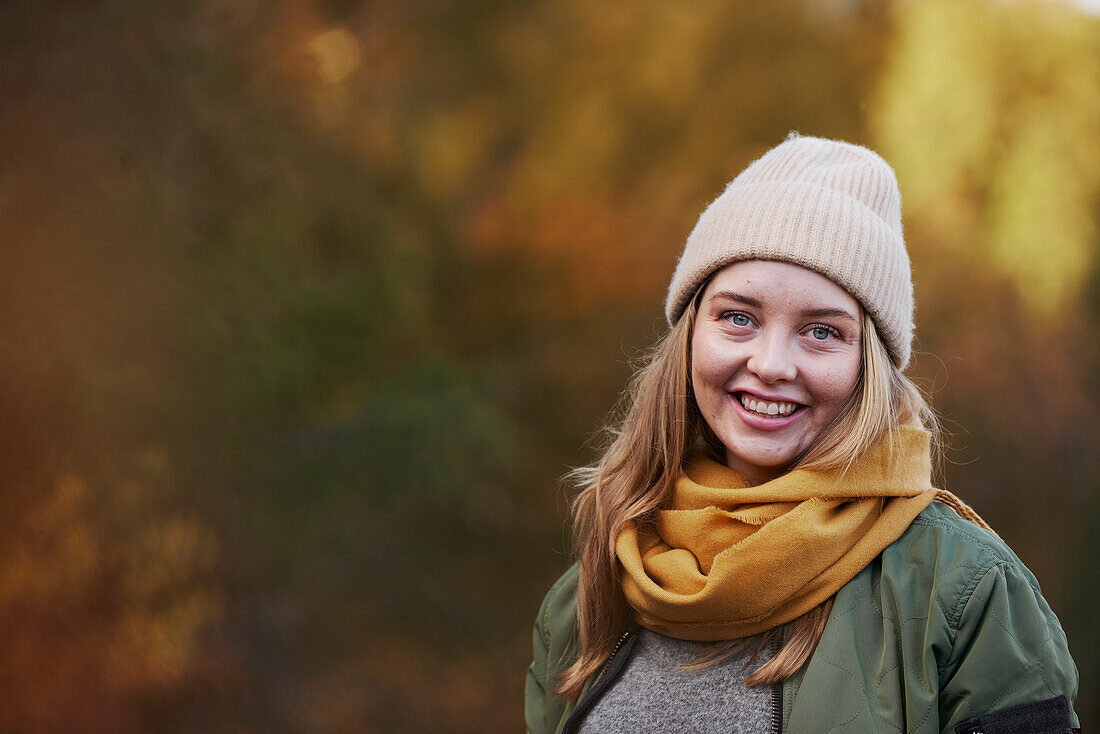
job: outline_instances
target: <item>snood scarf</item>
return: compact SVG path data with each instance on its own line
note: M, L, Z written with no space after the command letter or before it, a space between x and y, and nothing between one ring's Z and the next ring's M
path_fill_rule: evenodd
M690 457L667 505L644 524L628 523L615 542L622 588L637 623L653 631L683 640L712 641L740 638L763 632L799 617L832 596L905 531L916 516L935 499L941 499L964 517L985 526L981 518L952 494L931 487L930 434L920 428L902 427L892 441L885 439L843 472L794 470L762 485L750 486L740 473L699 454Z

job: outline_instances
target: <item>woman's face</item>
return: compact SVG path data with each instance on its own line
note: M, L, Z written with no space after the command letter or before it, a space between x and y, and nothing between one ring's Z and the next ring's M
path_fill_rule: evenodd
M771 261L752 260L734 263L718 271L706 286L699 307L692 340L692 379L695 398L705 420L725 447L727 465L743 474L754 485L773 479L788 469L814 442L838 414L857 383L861 359L861 312L858 302L842 288L820 274L796 265Z

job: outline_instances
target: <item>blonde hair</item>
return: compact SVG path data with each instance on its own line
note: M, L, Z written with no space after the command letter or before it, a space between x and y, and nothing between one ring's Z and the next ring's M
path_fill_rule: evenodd
M691 343L700 297L707 283L703 284L671 331L651 348L623 395L616 414L622 418L608 427L609 441L596 463L570 471L565 478L581 490L572 502L574 549L581 566L577 597L577 658L558 678L557 692L576 700L586 680L606 661L629 624L629 610L619 585L616 570L615 539L628 521L642 521L667 500L687 456L700 440L721 461L725 451L698 410L691 381ZM898 427L904 424L922 425L938 438L938 420L919 389L895 366L870 316L863 312L861 371L855 389L835 420L794 466L814 470L846 468L886 436L895 439ZM781 649L746 679L746 685L772 684L789 678L809 660L824 629L832 604L832 598L788 624ZM778 629L755 637L716 643L691 668L705 667L751 647L750 666Z

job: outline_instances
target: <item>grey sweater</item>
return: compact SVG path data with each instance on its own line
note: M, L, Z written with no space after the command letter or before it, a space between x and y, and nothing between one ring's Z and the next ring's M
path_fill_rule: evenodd
M679 665L693 663L708 644L675 639L642 629L633 655L619 676L590 710L578 730L582 734L637 734L641 732L695 733L734 732L767 734L770 721L770 689L767 685L745 688L744 679L751 670L741 670L749 654L735 656L698 671L681 670ZM753 670L768 658L763 653L753 666Z

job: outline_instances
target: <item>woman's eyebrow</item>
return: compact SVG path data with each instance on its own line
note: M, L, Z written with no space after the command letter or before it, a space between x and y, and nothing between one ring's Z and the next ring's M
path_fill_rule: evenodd
M856 323L859 320L847 310L839 308L816 308L814 309L808 309L802 312L804 317L815 318L820 318L837 317L846 319Z
M732 291L720 291L711 296L711 301L722 298L740 303L757 308L763 308L762 302L758 299L742 295Z

